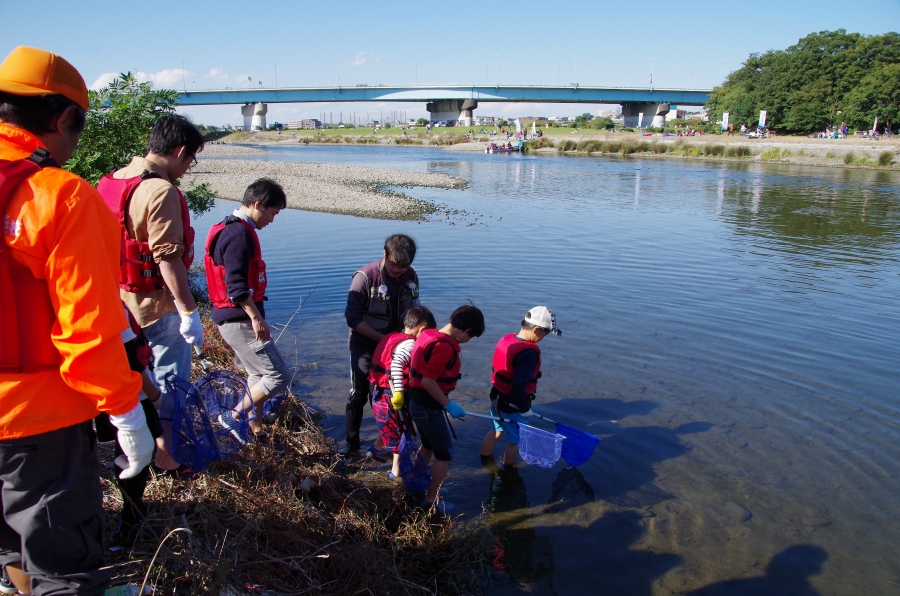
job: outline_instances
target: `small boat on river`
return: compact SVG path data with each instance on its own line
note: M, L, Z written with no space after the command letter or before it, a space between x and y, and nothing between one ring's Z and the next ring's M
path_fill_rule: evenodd
M510 146L498 145L492 143L487 147L485 149L485 153L513 153L521 151L521 143L514 146Z

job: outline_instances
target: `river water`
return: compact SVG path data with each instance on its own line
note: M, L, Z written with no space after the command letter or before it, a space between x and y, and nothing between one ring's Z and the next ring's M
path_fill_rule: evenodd
M481 468L477 451L490 422L473 418L453 423L459 437L444 494L459 513L474 517L484 509L503 555L490 573L488 594L687 594L900 594L898 464L900 457L900 276L900 175L883 172L670 160L489 155L413 147L274 147L272 158L448 173L471 182L464 191L413 189L403 191L443 206L429 222L395 222L286 210L260 236L270 275L267 320L284 324L307 298L279 345L293 363L308 370L294 391L330 415L323 421L333 437L342 438L349 360L343 309L352 272L380 256L384 237L397 231L411 234L420 244L416 261L424 303L444 322L454 308L470 299L486 313L487 333L463 346L463 377L453 398L468 410L487 412L491 354L498 337L516 330L525 311L540 303L553 309L564 335L543 340L543 374L534 410L603 438L592 458L578 469L523 467L495 478ZM198 222L199 237L236 204L221 201ZM367 408L363 440L377 434Z

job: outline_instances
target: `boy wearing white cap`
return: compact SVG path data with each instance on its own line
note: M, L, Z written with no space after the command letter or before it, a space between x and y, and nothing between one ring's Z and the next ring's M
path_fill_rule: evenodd
M544 306L536 306L527 312L521 323L521 330L516 334L509 334L500 339L495 350L492 363L491 414L514 422L494 421L494 430L488 432L484 439L480 453L484 464L494 466L491 455L498 439L506 432L507 445L503 459L504 466L516 465L519 453L519 443L518 423L527 423L531 412L531 403L534 399L538 380L541 375L541 350L536 344L549 334L561 335L561 331L557 328L554 313Z

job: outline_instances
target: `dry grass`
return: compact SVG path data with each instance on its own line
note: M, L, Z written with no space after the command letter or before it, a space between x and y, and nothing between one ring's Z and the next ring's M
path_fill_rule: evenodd
M260 584L278 594L342 595L347 594L477 594L482 570L491 557L489 536L483 522L438 517L416 508L417 498L399 485L379 480L365 482L360 468L366 464L349 462L340 457L319 423L319 415L292 394L282 406L280 418L268 428L268 442L246 446L236 458L213 463L205 472L185 481L156 475L145 492L145 501L156 503L145 522L143 534L132 549L108 553L115 584L148 582L156 594L247 594L246 584ZM206 315L204 356L215 368L234 368L232 353ZM113 532L121 504L120 493L112 486L108 468L103 482L108 536ZM101 457L110 460L111 448L104 446ZM195 359L195 375L203 374Z

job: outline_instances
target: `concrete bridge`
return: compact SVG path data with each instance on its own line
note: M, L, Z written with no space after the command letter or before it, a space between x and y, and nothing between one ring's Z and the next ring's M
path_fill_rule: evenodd
M178 104L183 106L241 104L246 128L264 127L268 103L373 102L425 102L432 121L455 120L466 126L472 125L473 112L480 103L500 102L519 103L557 103L622 104L626 126L661 126L670 104L699 106L708 102L711 89L632 88L611 87L499 85L395 86L357 86L348 87L267 88L204 90L179 92Z

